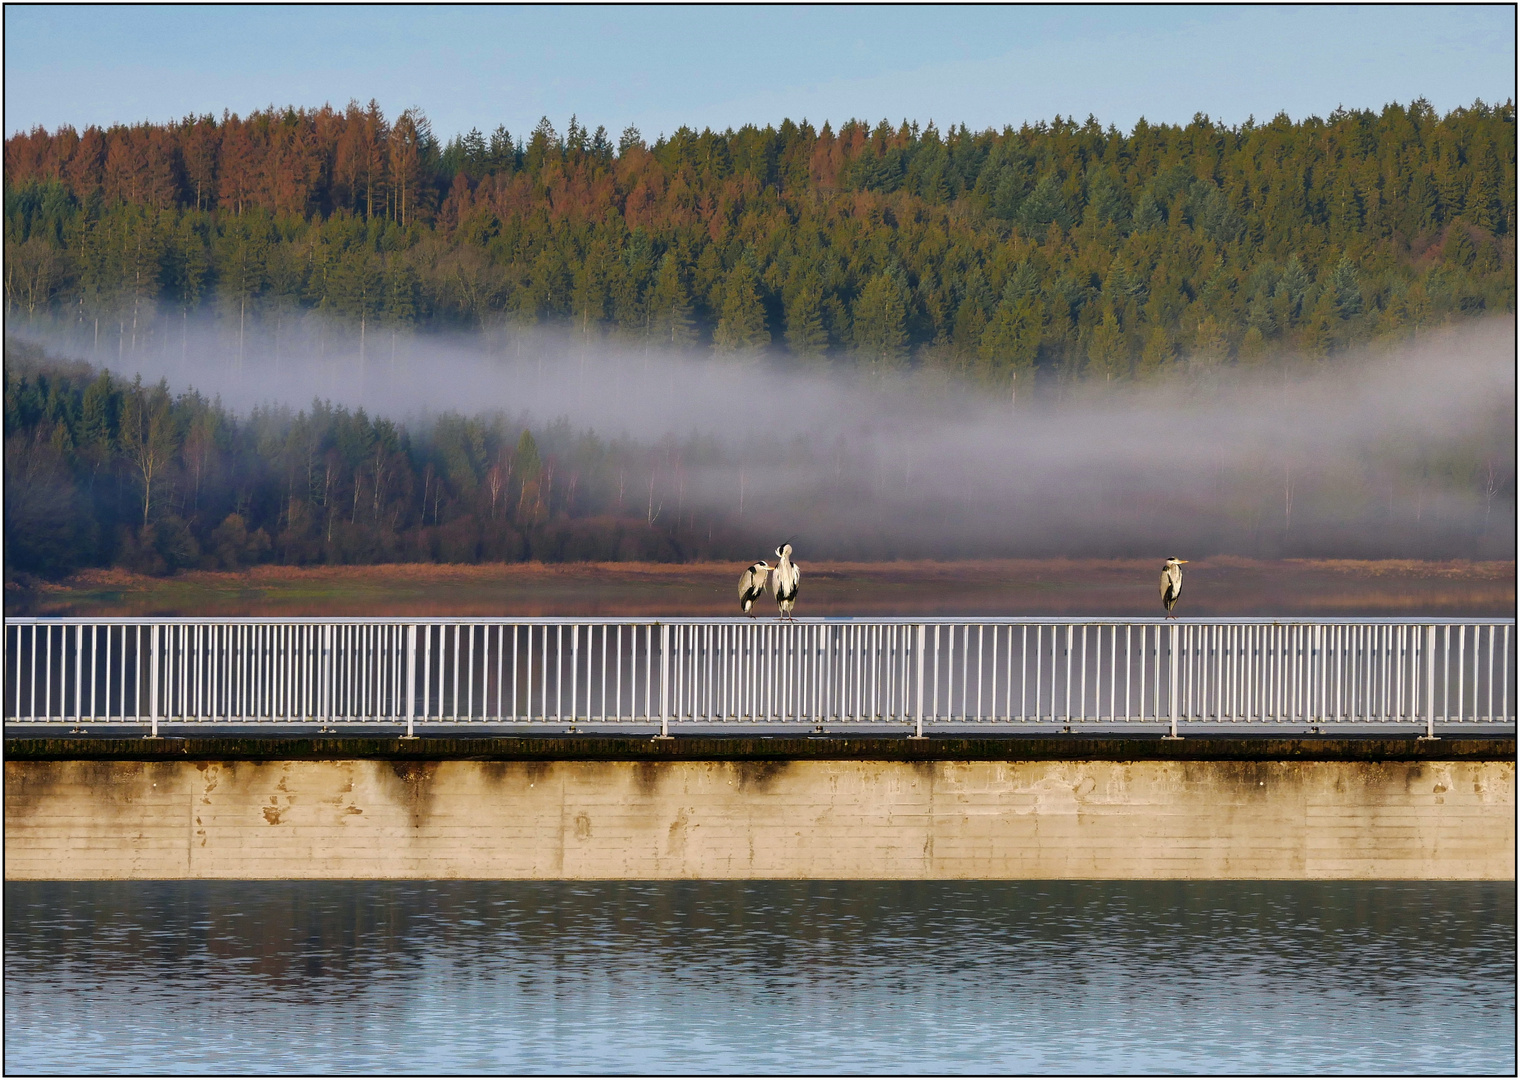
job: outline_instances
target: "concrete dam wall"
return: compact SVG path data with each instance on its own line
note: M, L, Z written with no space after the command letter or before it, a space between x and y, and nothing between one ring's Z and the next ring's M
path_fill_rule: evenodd
M314 740L233 756L214 746L169 745L145 754L141 740L94 743L94 751L11 742L5 766L5 874L6 880L456 878L512 879L827 878L944 879L1513 879L1515 875L1515 743L1511 740L1449 740L1381 753L1366 740L1187 740L1164 750L1158 741L1102 740L1098 751L1072 740L980 741L976 747L908 747L900 740L838 740L836 746L689 739L661 746L640 740L476 740L409 747L379 738L370 756L340 756Z

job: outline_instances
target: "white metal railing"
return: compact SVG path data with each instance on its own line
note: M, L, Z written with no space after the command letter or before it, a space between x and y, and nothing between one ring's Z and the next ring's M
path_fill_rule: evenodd
M145 725L290 724L416 726L486 724L649 725L666 735L674 725L911 725L916 735L931 727L1092 724L1167 728L1356 725L1413 726L1514 724L1514 620L1198 619L723 619L467 618L458 619L20 618L5 621L5 724Z

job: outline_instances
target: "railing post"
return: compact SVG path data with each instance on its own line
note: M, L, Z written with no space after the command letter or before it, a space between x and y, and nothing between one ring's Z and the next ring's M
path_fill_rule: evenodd
M407 732L402 738L415 740L414 723L416 692L416 625L408 625L406 629L407 669Z
M151 733L144 738L158 739L159 687L159 626L156 622L152 628L151 636L150 679L150 707Z
M1425 628L1425 664L1426 700L1425 707L1427 722L1426 734L1419 736L1417 741L1434 741L1438 738L1434 732L1434 710L1435 706L1434 679L1435 625L1430 625Z
M75 719L76 725L82 721L82 713L81 696L82 692L83 624L74 626L75 632Z
M334 671L336 651L334 640L336 628L328 625L319 626L320 654L322 658L321 678L319 683L321 696L320 708L322 725L325 729L332 720L335 675ZM352 657L347 657L348 662L352 665Z
M924 696L924 659L926 636L926 624L918 624L917 629L916 660L916 703L915 734L909 738L920 739L924 738L923 731Z
M1178 734L1179 704L1178 684L1179 676L1179 658L1178 654L1179 634L1179 624L1173 621L1170 626L1169 651L1169 680L1168 695L1170 706L1170 733L1162 738L1169 740L1176 740L1182 737Z
M670 654L670 624L660 623L660 676L661 680L660 703L660 733L653 738L660 740L667 740L671 738L668 731L669 716Z

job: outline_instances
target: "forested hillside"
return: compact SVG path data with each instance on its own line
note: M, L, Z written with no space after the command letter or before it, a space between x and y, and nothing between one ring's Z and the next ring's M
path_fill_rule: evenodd
M182 123L18 134L5 142L5 298L10 317L76 328L116 356L147 347L176 320L205 308L229 324L316 311L363 329L487 328L550 321L601 334L720 352L768 348L813 362L939 366L1005 385L1022 374L1138 379L1175 362L1248 362L1281 349L1323 356L1349 344L1474 313L1515 310L1516 143L1514 102L1437 114L1423 103L1227 127L1200 117L1184 127L1140 123L1129 133L1066 119L998 132L849 122L836 130L795 123L722 132L681 130L649 146L632 127L616 139L571 121L562 135L546 120L520 140L504 129L439 142L417 110L387 120L377 105L186 118Z
M701 460L702 446L608 442L559 422L533 432L503 416L438 416L417 434L392 420L318 402L299 412L275 406L238 417L194 391L172 395L166 386L122 381L79 362L62 362L8 338L5 353L5 569L52 576L84 566L116 564L151 574L186 568L234 569L253 564L622 560L680 561L742 550L726 517L679 500L677 483L682 461Z
M5 294L8 327L67 344L98 366L60 361L8 336L5 361L6 571L50 574L111 563L149 571L278 563L749 557L742 472L735 506L721 511L692 497L688 469L744 465L696 438L617 442L520 414L523 402L491 401L478 418L446 414L416 427L319 402L299 412L272 406L239 416L202 396L104 374L187 348L186 326L210 322L225 344L251 326L348 327L362 352L366 338L477 330L542 344L519 328L537 324L579 342L613 341L720 354L766 350L797 365L922 370L927 386L951 372L1008 391L1085 379L1142 381L1289 356L1334 358L1353 344L1515 307L1516 138L1513 102L1438 115L1419 102L1292 123L1138 125L1129 133L1063 120L1003 132L795 124L721 132L681 130L657 142L543 122L524 138L473 132L441 145L415 110L388 121L376 105L185 119L182 123L18 134L5 145ZM1394 488L1463 509L1419 543L1447 552L1446 532L1488 536L1493 507L1513 507L1513 452L1464 444L1397 465L1381 511L1369 512L1376 458L1321 509L1358 501L1362 521L1398 520ZM1289 525L1306 514L1291 469L1275 462L1233 513L1263 550L1293 551ZM862 551L891 558L894 543L865 529ZM775 445L773 467L819 450ZM182 370L208 372L227 357L186 358ZM1281 536L1264 540L1263 522L1279 516Z

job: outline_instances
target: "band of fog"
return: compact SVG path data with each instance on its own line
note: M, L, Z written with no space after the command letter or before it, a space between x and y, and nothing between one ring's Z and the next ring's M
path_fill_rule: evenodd
M668 506L705 507L737 520L743 487L743 526L798 537L799 558L1022 554L1193 554L1420 555L1514 557L1515 322L1509 317L1431 333L1407 345L1308 361L1197 369L1157 383L1070 384L996 393L948 376L916 372L882 375L841 367L811 369L764 356L737 359L676 353L536 328L457 336L367 337L311 320L243 333L175 319L136 353L58 333L21 332L59 355L84 357L119 374L198 390L239 411L270 403L298 408L316 398L405 421L418 432L439 412L501 413L537 427L563 417L575 428L667 447L697 437L709 448L698 460L666 453L655 473L655 497Z

